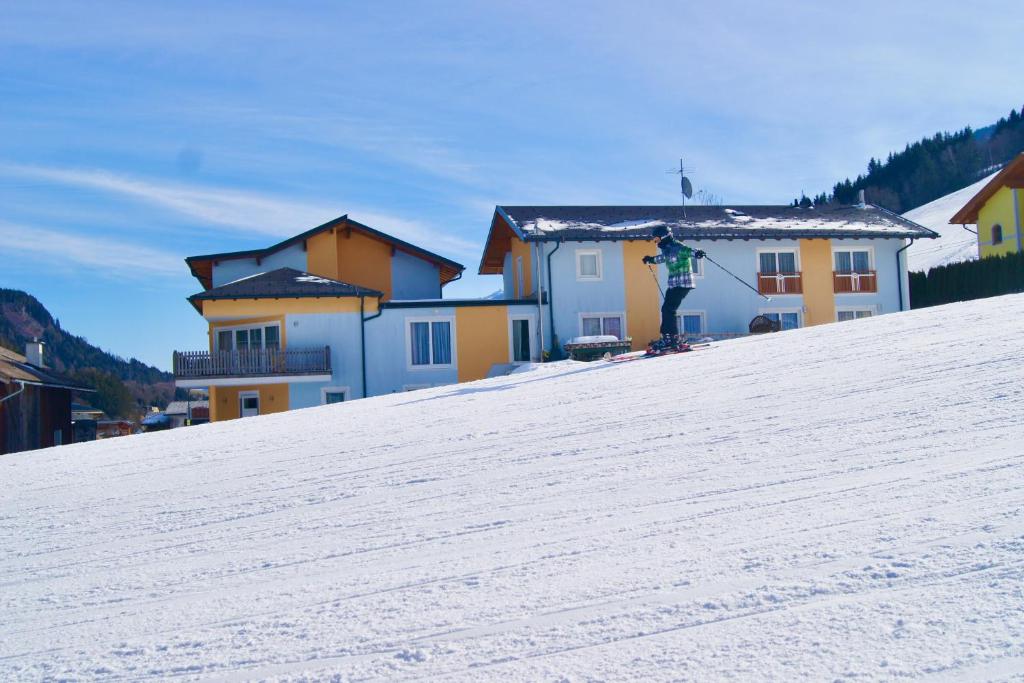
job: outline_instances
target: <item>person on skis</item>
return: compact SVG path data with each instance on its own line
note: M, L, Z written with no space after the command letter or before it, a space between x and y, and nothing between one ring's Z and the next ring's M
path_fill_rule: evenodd
M704 258L705 254L702 250L693 250L675 239L667 227L659 224L652 231L653 238L658 240L657 245L661 253L655 256L645 255L642 260L646 264L665 263L668 269L668 288L664 294L664 300L661 310L661 338L651 343L650 347L653 352L660 353L688 348L679 335L676 313L681 302L695 286L691 258Z

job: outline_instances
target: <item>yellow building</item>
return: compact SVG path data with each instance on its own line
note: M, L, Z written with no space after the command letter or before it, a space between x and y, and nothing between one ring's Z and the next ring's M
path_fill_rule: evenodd
M1023 153L1007 165L950 219L950 223L962 225L977 224L979 256L983 258L1023 251L1022 218L1024 211L1024 161Z

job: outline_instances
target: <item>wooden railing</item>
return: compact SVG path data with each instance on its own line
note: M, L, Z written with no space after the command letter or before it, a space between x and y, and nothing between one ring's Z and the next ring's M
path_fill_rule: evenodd
M303 349L254 349L231 351L197 352L173 352L173 371L176 379L202 379L288 375L331 374L330 346Z
M876 271L852 272L834 272L834 293L842 293L877 292L877 282Z
M768 295L773 294L802 294L802 276L800 272L780 272L778 273L758 273L758 289L759 293Z

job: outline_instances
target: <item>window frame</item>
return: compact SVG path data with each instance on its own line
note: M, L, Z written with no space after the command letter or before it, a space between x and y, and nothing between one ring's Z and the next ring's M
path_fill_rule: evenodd
M875 264L875 255L873 246L861 246L853 247L842 245L837 246L833 244L832 251L832 264L834 273L838 273L836 259L836 254L842 252L851 252L851 268L853 263L852 252L859 251L868 253L868 271L878 273ZM861 271L850 271L859 273Z
M457 369L457 351L456 318L452 316L408 316L404 318L405 338L405 357L407 370L419 372L423 371ZM429 332L429 342L431 361L433 361L433 322L448 322L450 326L450 350L451 362L447 364L437 364L433 363L418 365L412 363L412 323L427 323Z
M283 324L279 321L272 322L239 324L235 325L214 325L212 332L214 351L237 351L236 336L237 331L242 330L261 329L261 344L260 349L267 349L265 329L269 327L274 327L278 328L277 338L278 340L278 350L284 350L282 330ZM219 337L221 332L231 332L232 349L224 349L220 348L220 341Z
M344 397L341 402L349 402L350 390L349 386L325 386L320 389L321 401L320 405L332 405L327 403L327 393L343 393Z
M839 315L841 312L846 313L851 312L855 314L859 312L868 312L869 316L860 316L863 317L875 317L880 315L879 306L865 305L858 306L852 305L846 306L836 306L836 322L847 322L849 321L840 320ZM855 315L854 320L858 319Z
M583 322L584 318L601 318L601 335L603 335L604 323L604 318L619 318L620 322L621 335L620 340L626 340L629 336L626 326L627 322L627 317L623 310L618 312L582 312L578 313L578 336L593 336L584 334L584 329Z
M700 331L695 334L703 336L708 334L707 329L707 325L706 312L703 310L680 310L676 312L677 324L677 329L680 335L685 334L683 317L688 315L691 316L698 316L700 319Z
M598 282L603 281L603 253L601 249L575 249L576 280L582 282ZM596 275L583 275L581 271L581 256L592 255L596 256Z
M248 398L256 398L256 408L257 412L256 416L262 415L262 402L260 396L260 392L257 390L248 390L246 391L240 391L238 395L239 418L246 417L243 415L244 409L244 401Z
M782 314L797 314L797 327L793 329L800 329L805 327L804 320L804 313L802 307L766 307L758 309L758 315L779 314L780 327L782 320ZM785 331L781 326L779 331Z
M537 318L536 314L509 314L508 319L509 359L510 363L519 365L537 362L539 361L539 350L541 345L536 338L538 329ZM514 329L515 321L527 320L528 326L528 334L530 342L530 359L526 361L519 361L515 360L515 338Z

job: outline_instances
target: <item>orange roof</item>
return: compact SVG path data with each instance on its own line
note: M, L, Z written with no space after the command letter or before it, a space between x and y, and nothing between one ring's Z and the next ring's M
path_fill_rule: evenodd
M1019 189L1024 188L1024 152L1010 162L951 218L949 223L964 225L977 223L979 213L981 209L995 193L1004 187Z

